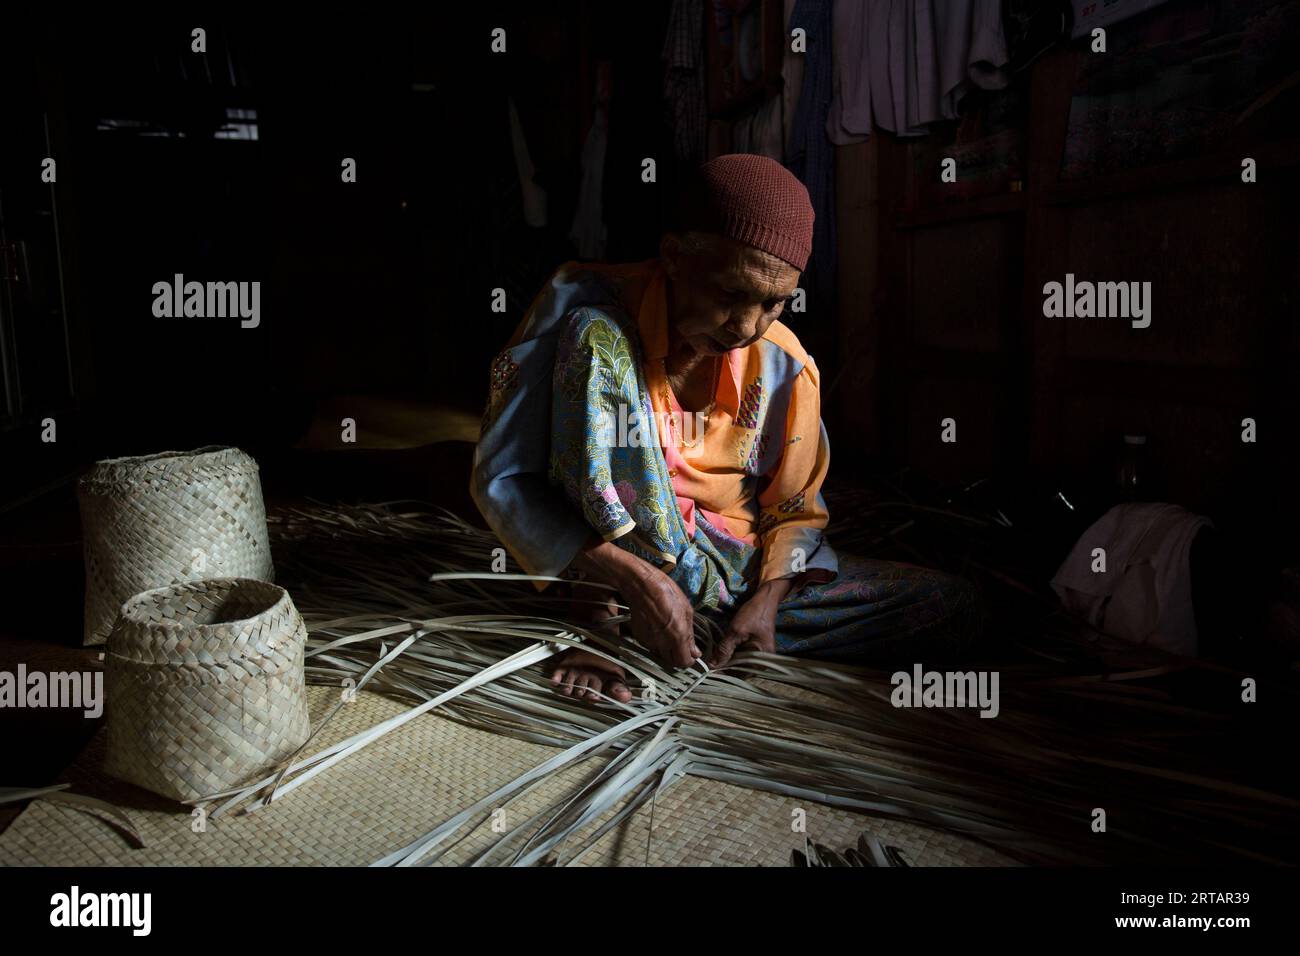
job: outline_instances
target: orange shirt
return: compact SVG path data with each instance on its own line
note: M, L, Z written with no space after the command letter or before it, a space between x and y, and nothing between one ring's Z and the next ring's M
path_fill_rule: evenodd
M829 446L820 416L819 375L815 364L789 329L779 321L773 322L759 342L724 354L708 423L682 410L668 382L663 362L669 351L666 279L658 259L641 264L640 280L625 287L625 302L637 317L643 351L645 383L650 391L660 438L680 508L690 533L694 532L696 508L715 527L763 549L760 582L803 572L802 564L817 548L829 515L819 492L829 466Z
M659 436L679 508L691 533L701 515L715 528L761 549L760 581L797 576L804 582L833 579L838 559L821 535L829 517L820 493L829 463L829 445L820 417L819 375L815 364L786 325L774 321L760 341L725 354L706 430L690 430L663 371L669 340L665 274L658 259L629 264L565 263L537 297L494 366L493 389L475 459L470 490L489 524L531 574L557 574L570 564L590 530L568 507L557 507L547 484L551 403L549 399L553 354L530 346L542 336L553 334L573 308L605 304L612 293L627 315L636 319L643 355L643 378L650 395ZM528 387L535 397L520 402L515 391Z

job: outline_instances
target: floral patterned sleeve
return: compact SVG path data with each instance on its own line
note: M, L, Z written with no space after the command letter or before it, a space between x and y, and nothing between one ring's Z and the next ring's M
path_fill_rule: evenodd
M822 538L829 516L820 491L829 467L829 442L820 414L819 374L810 357L795 380L786 420L783 454L777 467L769 475L759 494L759 536L763 552L760 582L796 576L798 585L834 580L838 569L834 553Z
M613 438L608 432L621 402L626 407L628 393L635 394L635 362L627 336L615 321L595 309L579 309L571 316L557 343L553 385L550 474L552 482L563 488L569 501L579 510L589 526L609 542L635 529L636 525L613 481L609 458L617 452Z

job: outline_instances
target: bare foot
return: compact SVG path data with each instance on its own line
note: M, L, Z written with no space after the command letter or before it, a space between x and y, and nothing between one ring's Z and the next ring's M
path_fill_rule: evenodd
M632 694L626 683L626 672L618 664L581 648L571 648L556 658L552 681L557 693L594 702L599 699L599 693L622 702L630 701ZM612 595L604 602L581 601L576 598L575 588L570 587L572 599L569 608L570 619L580 623L588 629L616 640L620 633L620 625L610 620L620 613Z
M626 703L631 700L632 694L625 680L625 671L618 664L579 648L573 648L561 654L551 680L558 693L592 701L598 700L601 693L615 700Z

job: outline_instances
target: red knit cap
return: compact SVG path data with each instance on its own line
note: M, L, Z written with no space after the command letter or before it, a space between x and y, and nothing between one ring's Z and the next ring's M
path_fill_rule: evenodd
M779 163L767 157L749 154L727 154L712 159L699 168L684 191L678 213L679 228L721 234L776 256L803 271L811 254L814 214L807 190L797 177Z

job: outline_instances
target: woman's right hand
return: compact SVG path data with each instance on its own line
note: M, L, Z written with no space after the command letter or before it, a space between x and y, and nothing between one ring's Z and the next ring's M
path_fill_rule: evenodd
M678 667L690 666L702 654L694 639L693 608L682 589L664 572L643 561L643 570L638 570L635 583L621 586L621 594L630 611L630 625L633 636L662 663Z
M581 551L578 563L581 568L595 578L616 587L630 611L630 626L633 636L661 662L669 666L687 667L702 655L694 639L693 609L685 594L667 574L647 562L612 543L595 539Z

